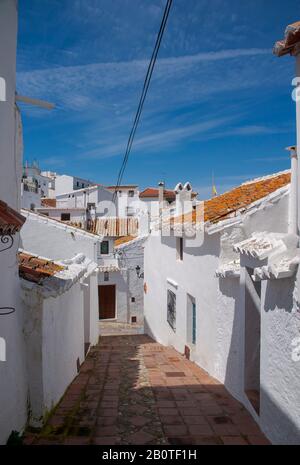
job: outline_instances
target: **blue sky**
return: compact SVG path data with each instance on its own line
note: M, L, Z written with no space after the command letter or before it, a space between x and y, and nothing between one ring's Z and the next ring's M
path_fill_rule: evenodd
M280 0L174 0L140 123L123 182L136 182L142 187L155 185L163 178L169 187L189 180L203 199L210 195L212 169L218 191L222 192L247 179L289 168L289 158L283 147L295 143L295 114L291 82L294 72L294 59L290 57L277 58L272 55L273 43L282 37L287 24L299 19L300 0L286 0L283 7ZM17 69L17 89L20 94L51 101L57 106L52 112L22 105L24 140L24 160L38 159L42 168L81 176L106 184L115 184L136 109L148 63L162 16L166 0L20 0Z

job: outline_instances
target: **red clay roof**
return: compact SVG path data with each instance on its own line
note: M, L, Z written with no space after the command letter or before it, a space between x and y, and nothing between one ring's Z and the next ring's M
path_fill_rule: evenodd
M4 202L0 200L0 234L4 235L8 234L12 235L19 231L24 223L26 219L21 214L10 207Z
M276 176L272 176L264 179L246 183L239 186L223 194L205 201L204 202L204 221L207 222L216 223L232 216L238 211L240 211L257 201L290 183L290 173L282 173ZM193 224L196 220L196 210L191 213L173 218L172 222L177 223L193 221Z
M95 220L90 221L89 227L92 232L101 236L120 237L131 235L137 235L138 231L138 219L134 217L99 217Z
M49 277L64 269L64 267L58 265L52 261L40 258L24 252L18 252L19 268L19 275L24 279L36 283L41 284L44 279Z
M159 194L159 189L157 188L146 188L145 190L140 193L139 197L142 198L158 198ZM174 191L172 190L164 189L164 198L167 200L174 201L176 197L176 195Z
M41 201L41 206L44 207L56 207L56 198L42 198Z
M129 235L127 236L120 237L115 240L114 245L117 246L124 244L130 241L135 239L138 236Z
M285 31L285 35L284 39L280 40L275 43L273 51L277 56L281 56L285 55L289 53L293 53L296 44L300 42L300 21L297 21L287 26Z

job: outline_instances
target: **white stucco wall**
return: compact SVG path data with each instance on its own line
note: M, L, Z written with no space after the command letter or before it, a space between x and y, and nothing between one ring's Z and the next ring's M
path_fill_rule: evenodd
M139 238L116 248L117 253L120 257L119 261L120 265L124 270L123 272L127 285L127 291L128 295L126 308L123 309L118 306L118 313L123 315L127 314L127 323L131 322L132 317L136 317L136 323L142 324L144 319L144 276L138 277L136 270L136 266L140 266L140 273L144 273L144 245L147 238ZM124 298L121 302L125 303ZM132 300L134 297L134 303Z
M29 395L30 425L35 426L40 426L44 417L55 405L59 400L68 386L77 374L77 363L82 363L84 359L84 317L83 288L78 280L71 288L64 293L55 297L42 298L41 294L33 290L22 289L22 297L25 310L25 319L24 330L26 346L27 366L29 378Z
M299 357L300 349L300 314L294 309L292 300L295 281L293 277L276 281L265 281L264 286L264 308L261 323L262 330L261 351L261 410L260 415L262 428L274 444L300 444L300 361Z
M16 255L19 239L19 234L15 234L13 247L8 250L1 252L0 263L1 280L0 285L0 307L10 306L15 308L15 312L10 315L0 316L0 338L5 341L6 351L6 361L0 361L0 444L5 443L13 429L21 432L26 422L27 412L27 388L24 355L24 343L22 331L23 317L23 312L20 300L20 295L17 260ZM22 165L21 138L21 128L16 126L15 97L16 51L17 27L17 2L13 0L1 0L0 5L0 77L5 79L6 85L6 101L0 101L0 157L1 161L0 178L0 199L8 203L8 205L18 210L20 206L20 189ZM20 133L16 144L16 132Z
M41 205L41 197L40 192L37 193L24 190L23 185L22 183L21 186L21 208L29 209L33 209L30 207L34 206L34 208L39 208Z
M61 221L61 214L66 213L70 214L70 220L66 221L66 225L68 222L81 223L82 223L83 228L86 224L86 211L84 210L70 210L66 208L44 208L42 207L37 209L38 213L45 214L51 218Z
M97 262L97 253L99 249L99 245L101 238L91 234L64 225L48 219L33 213L23 211L24 216L27 218L21 232L21 241L20 246L24 249L32 252L55 260L68 259L79 253L83 253L88 258Z
M237 226L210 235L206 234L203 245L195 249L185 250L182 263L176 260L175 238L150 235L145 247L145 280L147 291L144 298L145 304L145 327L147 332L163 345L172 345L182 353L188 341L187 308L188 294L195 298L197 312L197 342L195 346L188 344L191 348L191 358L213 376L223 382L229 391L247 407L268 437L275 443L299 442L299 396L300 388L299 363L291 362L291 339L299 333L299 320L290 316L289 303L292 299L293 285L288 279L268 282L267 289L272 286L272 291L268 293L264 308L264 296L261 300L261 416L257 416L244 392L244 322L243 278L215 278L215 272L224 254L221 244L221 238L225 232L229 243L231 235L248 237L255 231L287 232L288 196L284 196L274 203L266 203L243 223L242 229L237 231ZM176 295L176 332L173 331L167 322L167 289L171 289ZM274 418L278 418L278 424L274 423ZM290 329L284 329L289 323Z

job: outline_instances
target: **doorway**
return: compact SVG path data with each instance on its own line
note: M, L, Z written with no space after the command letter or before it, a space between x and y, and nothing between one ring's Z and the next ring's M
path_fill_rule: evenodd
M108 319L114 319L116 316L116 285L98 285L99 308L99 320Z

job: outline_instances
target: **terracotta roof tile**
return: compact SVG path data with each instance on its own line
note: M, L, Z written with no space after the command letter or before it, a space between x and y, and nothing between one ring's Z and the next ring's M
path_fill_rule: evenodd
M43 259L33 255L23 252L18 252L19 270L19 275L24 279L36 283L41 284L44 279L54 275L58 272L63 270L65 268L57 264L51 260Z
M245 183L223 194L205 201L204 202L204 221L207 222L216 223L232 216L238 211L245 209L250 205L255 202L270 194L278 189L283 187L290 183L290 173L283 173L276 176L272 176L261 180ZM193 224L196 219L196 210L191 213L173 218L173 223L189 222L192 220Z
M89 226L92 233L95 233L104 236L117 237L131 235L137 235L138 231L138 219L134 217L100 217L95 220L90 222Z
M0 200L0 234L8 234L12 235L19 231L26 220L21 214L10 207L4 202Z
M145 190L140 193L139 197L142 198L158 198L159 194L159 189L157 188L146 188ZM164 189L164 198L167 200L174 201L176 197L176 195L174 191L172 190Z
M277 41L274 46L273 50L274 54L278 56L282 56L293 52L295 48L296 44L300 42L300 21L297 21L287 26L285 31L285 35L284 39Z
M44 207L56 207L56 198L42 198L41 201L41 205Z
M135 239L138 236L129 235L127 236L123 236L116 239L114 244L116 245L114 246L118 246L126 243L130 241Z

